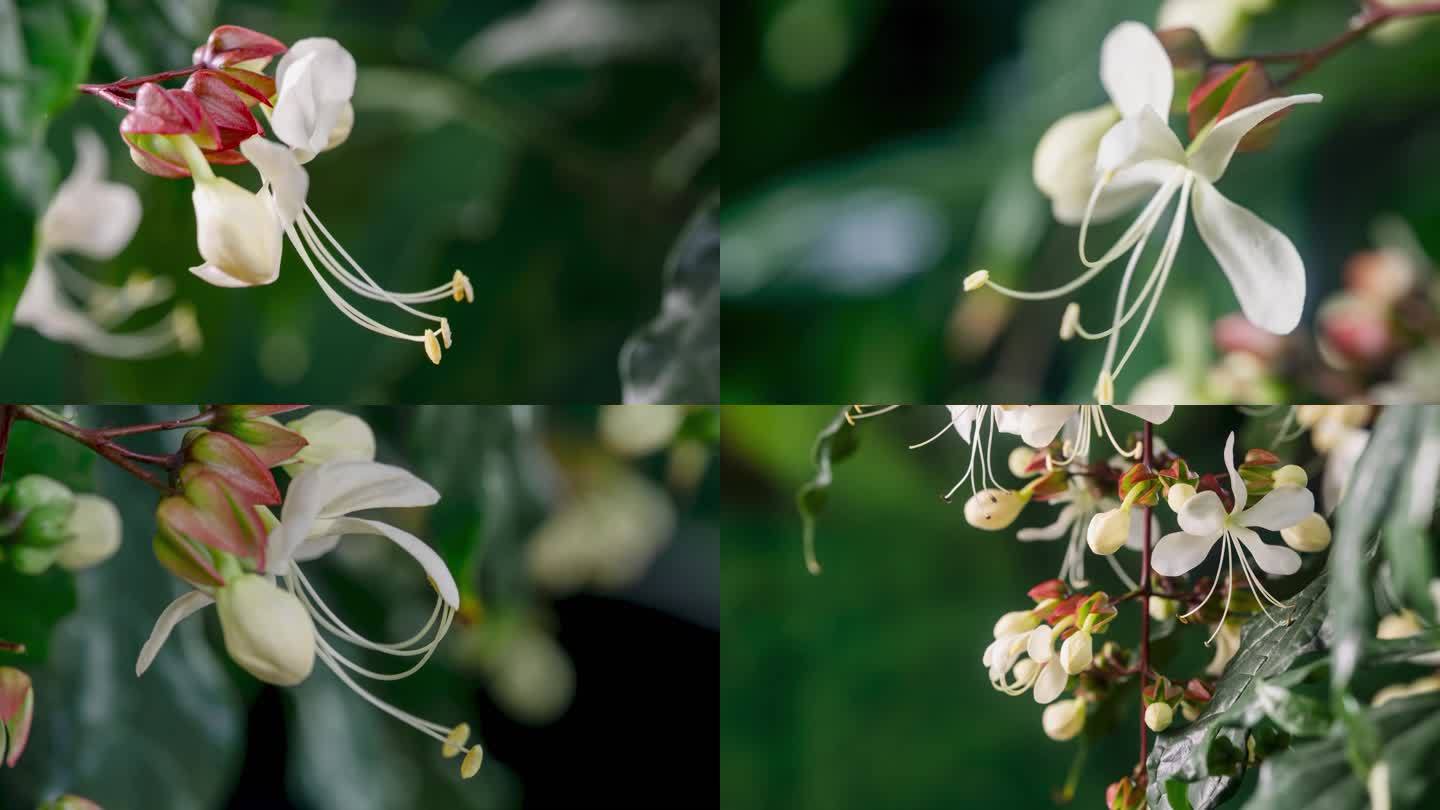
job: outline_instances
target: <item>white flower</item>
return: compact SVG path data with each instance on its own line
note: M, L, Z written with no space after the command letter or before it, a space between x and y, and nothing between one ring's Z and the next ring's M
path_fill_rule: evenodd
M122 542L122 524L119 512L115 505L105 497L89 494L77 494L74 509L67 525L67 531L71 538L60 549L55 561L66 570L76 571L91 567L105 561L115 554Z
M1042 714L1042 726L1047 736L1056 741L1067 741L1079 735L1083 729L1085 724L1087 709L1085 701L1079 698L1055 702L1047 707Z
M1101 81L1122 117L1102 139L1095 166L1099 175L1081 222L1079 253L1088 270L1067 284L1044 292L1021 292L985 280L985 286L1026 301L1069 296L1127 252L1131 254L1122 278L1112 323L1107 329L1092 333L1073 323L1076 336L1108 342L1094 396L1103 404L1113 398L1113 385L1148 328L1173 266L1191 204L1198 232L1228 278L1246 318L1259 327L1278 334L1290 333L1298 324L1305 296L1305 272L1298 251L1285 235L1215 190L1243 136L1272 116L1296 104L1320 102L1321 95L1305 94L1269 99L1241 109L1205 127L1187 150L1166 124L1174 93L1173 67L1163 46L1148 28L1132 21L1117 25L1106 38L1101 51ZM1113 247L1093 261L1085 250L1088 227L1098 211L1137 204L1148 196L1149 201ZM1158 259L1132 302L1128 293L1140 259L1170 202L1179 199ZM1123 327L1139 313L1145 308L1127 350L1117 360L1118 340Z
M331 409L320 409L285 424L286 428L300 434L309 443L283 466L292 478L297 478L307 470L333 461L374 461L377 443L370 426L358 416Z
M1066 429L1066 439L1062 446L1060 464L1067 464L1077 458L1088 458L1092 435L1108 437L1117 453L1127 458L1138 456L1139 448L1122 449L1111 431L1103 409L1099 406L1063 405L1031 405L1020 412L1007 426L1009 432L1018 434L1025 443L1036 448L1046 448ZM1133 415L1153 424L1165 423L1173 413L1174 405L1121 405L1113 407L1117 410Z
M430 506L441 497L430 485L401 468L365 461L337 461L309 469L291 483L282 506L280 520L268 537L265 578L283 578L285 590L244 585L245 595L233 601L225 642L233 657L259 678L270 661L281 684L290 681L303 667L303 617L313 622L314 655L348 686L375 707L441 743L447 756L459 754L468 739L468 726L449 727L424 720L388 704L357 684L350 672L375 680L396 681L418 672L436 651L449 629L459 605L458 585L437 553L418 538L387 523L350 516L355 512L373 509ZM429 621L411 638L399 643L379 643L352 630L325 604L298 564L328 554L347 534L384 536L418 562L438 596ZM235 599L225 591L255 578L268 585L267 580L247 573L213 594L197 589L180 596L163 612L137 660L136 675L143 675L177 623L216 600ZM416 663L400 673L377 673L349 660L326 639L327 633L360 648ZM467 761L478 766L478 745L467 756ZM285 616L285 628L265 617ZM303 612L293 612L292 601L303 607ZM266 639L266 626L277 638Z
M1062 628L1031 624L1030 629L1015 631L1016 627L1026 623L1001 620L995 628L995 640L986 648L981 661L988 669L993 688L1011 695L1019 695L1032 690L1036 703L1047 704L1053 702L1064 690L1068 682L1068 675L1052 643ZM1073 616L1063 620L1073 624Z
M1051 200L1053 217L1062 224L1077 225L1083 217L1097 178L1094 168L1102 136L1121 118L1118 110L1110 103L1093 109L1069 114L1057 120L1042 136L1035 149L1032 170L1034 184ZM1092 217L1100 222L1119 213L1124 208L1110 203L1118 198L1112 194L1105 207L1092 212Z
M308 162L314 155L339 145L347 138L353 124L354 112L351 102L356 82L356 64L350 53L333 38L305 38L295 42L280 60L275 75L277 94L270 120L276 135L294 149L300 162Z
M216 598L225 646L233 661L263 682L283 686L297 685L307 679L313 670L316 648L316 635L311 617L297 597L278 588L261 576L246 573L217 590Z
M224 287L247 287L272 283L279 275L281 248L278 213L267 189L253 194L228 179L213 176L204 178L197 175L192 196L195 211L198 251L206 263L189 268L192 273L211 284Z
M1235 562L1239 561L1247 581L1257 594L1278 607L1282 604L1266 590L1252 570L1244 552L1248 551L1261 570L1272 575L1294 574L1302 564L1299 555L1288 547L1263 543L1255 528L1279 531L1292 527L1304 520L1313 512L1314 498L1308 489L1291 486L1278 486L1247 510L1247 488L1233 461L1234 432L1227 439L1224 455L1234 499L1234 507L1227 513L1218 494L1209 490L1200 492L1187 500L1177 514L1182 531L1163 536L1152 552L1152 567L1163 576L1181 576L1202 563L1216 543L1224 540L1220 567L1228 567L1224 579L1229 583ZM1223 577L1217 575L1206 602ZM1230 602L1227 591L1226 614ZM1197 605L1187 616L1200 609Z
M944 496L947 502L967 480L972 482L972 495L977 495L982 490L1006 490L994 479L991 455L995 431L1014 433L1020 420L1030 406L946 405L950 418L946 426L928 439L910 446L910 449L919 449L937 440L952 430L971 446L967 472Z
M171 284L137 274L120 287L98 282L75 270L58 257L73 252L92 260L106 261L115 257L131 240L140 220L141 206L137 193L131 187L105 180L106 151L95 133L85 130L75 134L76 163L67 179L60 185L41 220L35 264L16 307L14 323L32 328L50 340L74 344L93 354L133 359L198 348L200 336L192 309L178 305L168 316L148 327L129 332L111 331L137 312L168 300L173 290Z
M1084 476L1072 476L1067 483L1067 490L1048 502L1054 504L1063 504L1054 522L1047 526L1021 529L1016 538L1023 542L1056 540L1063 536L1068 537L1067 546L1058 577L1079 590L1089 585L1084 566L1090 523L1101 510L1116 508L1118 502L1113 499L1098 497ZM1143 543L1144 509L1130 509L1128 530L1124 545L1132 549L1139 549ZM1134 582L1113 557L1107 557L1119 578L1130 587L1135 587ZM1152 536L1158 536L1159 524L1152 516Z

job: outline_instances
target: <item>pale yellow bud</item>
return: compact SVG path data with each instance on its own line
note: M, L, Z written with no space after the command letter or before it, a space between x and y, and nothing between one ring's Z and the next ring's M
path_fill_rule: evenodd
M994 638L1016 635L1033 629L1039 625L1039 620L1032 611L1012 611L1004 614L995 624L993 630Z
M75 506L67 526L71 539L60 548L56 561L65 569L75 571L91 567L109 559L119 548L122 535L121 519L118 509L108 499L92 494L80 494L75 497Z
M1151 596L1148 602L1148 610L1151 617L1158 621L1162 621L1170 619L1176 615L1178 608L1176 600L1161 597Z
M1184 505L1191 498L1195 496L1197 490L1191 485L1183 482L1172 485L1166 495L1167 502L1171 509L1178 513Z
M1069 699L1055 702L1046 707L1042 715L1042 725L1047 736L1056 741L1067 741L1076 737L1083 731L1087 713L1085 701L1080 699Z
M1164 731L1172 724L1174 713L1171 706L1163 702L1153 702L1146 708L1144 720L1147 726L1151 731L1158 733Z
M1012 475L1019 478L1032 476L1036 473L1028 473L1027 469L1034 460L1036 454L1033 449L1025 445L1020 445L1013 449L1007 458L1007 466Z
M1125 545L1129 536L1131 517L1128 511L1121 508L1116 508L1093 516L1087 528L1087 544L1094 553L1104 556L1113 554Z
M1027 501L1014 491L999 489L986 489L979 492L968 499L964 507L965 518L970 525L985 530L1001 530L1012 524Z
M1089 667L1093 659L1093 643L1091 634L1082 630L1073 634L1063 642L1060 652L1060 658L1061 664L1066 673L1073 675L1078 674Z
M1305 487L1308 482L1308 476L1304 469L1297 465L1291 464L1282 467L1273 474L1273 482L1275 486L1286 486Z
M1377 627L1376 638L1384 640L1404 638L1420 634L1422 628L1415 613L1409 610L1403 610L1398 613L1388 615L1380 619Z
M216 593L217 604L225 646L234 661L261 681L281 686L292 686L303 682L312 672L316 646L313 622L305 607L294 595L275 586L261 576L248 574L233 580Z
M1329 547L1331 540L1331 530L1325 518L1318 513L1312 513L1295 525L1282 530L1281 535L1284 542L1294 550L1302 552L1317 552Z

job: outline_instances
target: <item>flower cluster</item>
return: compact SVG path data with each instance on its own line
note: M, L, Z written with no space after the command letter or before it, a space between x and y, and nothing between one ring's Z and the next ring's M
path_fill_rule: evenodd
M1107 348L1093 394L1101 404L1113 401L1115 383L1150 325L1174 264L1191 207L1199 235L1227 277L1246 318L1269 333L1288 334L1298 325L1305 297L1305 271L1299 252L1285 235L1215 189L1238 149L1262 146L1278 119L1294 105L1320 102L1319 94L1280 96L1258 63L1206 64L1203 79L1188 99L1190 144L1184 147L1167 123L1175 95L1177 65L1162 39L1141 23L1125 22L1112 29L1101 48L1100 79L1110 98L1109 105L1063 117L1046 132L1037 146L1034 162L1035 183L1050 199L1056 220L1080 226L1078 254L1086 270L1072 281L1047 291L1019 291L992 281L987 270L976 271L963 282L967 292L986 287L1024 301L1066 297L1129 253L1109 327L1094 332L1081 325L1078 303L1069 304L1059 325L1062 339L1104 340ZM1090 224L1112 218L1144 201L1141 212L1110 249L1093 259L1086 247ZM1175 209L1154 265L1133 300L1130 292L1141 258L1173 201ZM1120 334L1138 314L1139 322L1122 354L1119 349ZM1176 44L1177 58L1190 54Z
M31 474L10 483L0 483L0 561L6 561L21 573L31 575L42 574L56 564L70 571L78 571L98 564L110 558L119 548L122 536L121 517L115 505L101 496L86 493L76 494L63 484L46 476Z
M310 179L304 165L320 153L338 147L350 136L355 117L352 103L357 69L352 55L333 38L306 38L288 46L265 34L232 25L218 27L194 53L192 66L154 76L81 88L128 111L119 128L136 165L155 176L193 179L198 248L203 262L190 269L199 278L221 287L245 287L269 284L278 277L284 236L333 304L351 320L378 334L422 344L431 361L437 363L453 338L448 320L415 307L449 298L474 301L470 280L457 269L449 282L419 292L399 293L382 288L337 241L306 201ZM399 331L362 312L332 285L331 279L353 295L391 305L430 324L419 332ZM210 166L245 163L260 172L261 188L254 193L215 173ZM267 120L279 142L266 139L257 111ZM164 80L186 77L182 88L166 88ZM276 56L280 58L272 77L263 71Z

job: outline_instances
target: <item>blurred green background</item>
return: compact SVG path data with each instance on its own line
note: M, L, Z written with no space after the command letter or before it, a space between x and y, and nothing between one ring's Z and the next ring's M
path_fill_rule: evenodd
M1057 341L1064 301L1014 303L988 291L962 298L961 279L982 266L1003 283L1029 290L1053 287L1077 274L1076 228L1057 226L1031 178L1032 151L1044 130L1063 114L1096 106L1105 99L1097 76L1099 44L1114 24L1129 19L1155 24L1160 0L1031 0L1003 3L911 3L880 0L775 0L726 4L726 200L721 212L723 324L727 335L723 394L727 402L904 401L1089 401L1103 350L1097 343ZM1378 216L1396 213L1413 227L1431 255L1440 254L1440 164L1432 159L1440 132L1435 76L1440 67L1440 29L1430 25L1391 47L1360 41L1294 86L1297 92L1322 92L1326 101L1290 115L1271 150L1238 157L1219 188L1291 237L1306 261L1309 289L1300 337L1313 357L1312 318L1321 299L1338 288L1345 258L1374 246L1370 231ZM1223 276L1190 227L1151 332L1117 388L1120 397L1168 358L1203 374L1212 321L1239 308ZM1246 53L1312 47L1340 33L1360 5L1354 0L1274 0L1271 10L1255 16L1241 47ZM1091 321L1112 310L1118 275L1104 275L1076 296ZM1282 402L1338 398L1319 376L1293 380L1281 369ZM1095 244L1108 244L1130 220L1125 218L1092 234ZM1199 349L1180 356L1166 346L1170 340Z
M384 510L378 518L411 531L442 553L461 586L463 612L434 658L415 676L393 683L366 683L378 696L430 721L469 724L487 753L479 776L465 783L433 740L373 709L322 666L295 689L267 688L228 660L213 609L181 623L143 679L135 677L135 659L161 610L184 588L152 556L156 493L73 442L24 422L14 425L4 470L6 482L36 471L115 501L124 518L125 540L114 559L73 576L55 567L42 576L22 576L0 561L0 638L29 643L27 655L0 654L0 666L19 666L32 677L37 699L31 741L17 767L0 777L0 809L29 810L67 790L94 800L109 810L393 810L397 808L708 807L718 804L716 759L719 639L718 480L711 462L716 417L713 411L652 412L617 433L600 408L429 406L346 408L374 426L379 461L403 466L433 484L443 496L431 509ZM351 538L305 571L341 619L373 639L408 638L432 610L434 594L410 559L380 539ZM110 406L69 411L84 427L113 426L192 415L194 408ZM128 442L135 450L172 452L181 436L176 432ZM387 672L391 663L362 653L356 662ZM541 542L552 549L542 570L535 558Z
M1015 530L1052 523L1056 509L1034 504L1006 531L991 533L969 528L962 515L963 497L947 504L940 497L964 472L969 447L952 434L919 451L905 448L934 434L948 419L942 406L916 407L860 423L858 452L836 467L827 509L817 523L817 546L823 574L811 577L803 563L795 490L813 474L809 453L816 433L840 411L836 406L728 406L723 410L722 483L726 505L722 520L721 786L725 807L844 810L848 808L1051 807L1052 793L1063 785L1078 744L1052 742L1041 730L1041 709L1030 696L1011 697L992 689L980 659L1001 613L1030 606L1025 590L1058 574L1065 540L1019 544ZM1227 431L1238 430L1237 447L1269 445L1284 411L1249 420L1229 407L1183 407L1155 432L1200 471L1223 470L1221 453ZM1099 807L1106 787L1136 764L1138 700L1130 684L1113 728L1094 741L1083 763L1074 807ZM1201 644L1205 627L1178 631L1181 647L1156 646L1157 664L1173 677L1198 675L1212 652ZM1137 611L1123 609L1105 638L1132 647L1137 639ZM1086 568L1095 589L1124 592L1108 566L1091 554ZM1003 464L1017 437L1000 436L992 459L1002 483L1012 481ZM1109 419L1118 436L1139 429L1139 420L1117 413ZM1122 550L1118 559L1134 575L1139 554ZM1307 455L1303 439L1279 452ZM1162 532L1175 530L1169 516L1162 516ZM1087 733L1102 727L1092 718Z
M67 258L94 277L118 284L136 269L172 279L179 298L194 303L206 345L201 353L135 363L91 357L18 328L0 353L0 378L9 397L51 401L306 400L377 402L619 402L618 358L623 342L659 312L665 262L685 226L717 189L719 28L716 0L496 0L492 2L216 2L212 0L113 0L86 80L98 83L183 66L216 24L232 23L260 30L289 43L306 36L333 36L354 54L359 67L355 127L347 143L310 163L310 204L343 245L386 288L401 291L431 288L462 268L474 283L476 303L440 302L431 309L449 318L457 341L437 368L416 347L362 330L336 311L287 244L280 280L267 287L233 291L209 286L186 272L197 259L190 182L150 177L130 164L117 131L123 113L92 97L75 98L44 135L62 179L70 169L74 130L98 131L110 150L110 176L138 189L145 209L135 241L113 261L103 265ZM258 186L256 172L244 165L219 171L250 189ZM38 17L44 4L21 3L21 19ZM366 310L389 323L397 317L372 306Z

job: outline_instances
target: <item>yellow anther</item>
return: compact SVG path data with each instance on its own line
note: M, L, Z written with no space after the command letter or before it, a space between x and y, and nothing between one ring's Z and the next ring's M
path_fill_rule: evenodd
M181 350L188 354L193 354L199 351L202 346L202 336L194 309L189 304L183 303L174 307L171 314L171 326L177 342Z
M476 745L469 750L461 764L461 775L463 779L469 779L475 776L478 772L481 766L483 758L483 752L480 746Z
M457 269L454 273L452 281L453 293L454 301L459 302L463 300L468 303L473 303L474 299L474 294L473 287L468 277L464 273Z
M441 360L442 354L440 345L432 329L426 329L424 333L424 344L426 353L432 363L438 365Z
M1109 371L1102 371L1096 385L1094 393L1098 404L1109 405L1114 403L1114 382L1113 377Z
M972 273L966 277L963 283L963 288L965 292L971 292L979 289L987 284L989 280L989 274L988 270L980 270Z
M465 748L471 732L469 725L462 722L453 729L442 746L442 753L445 758L452 758L459 755Z
M1072 339L1076 333L1079 325L1080 305L1076 302L1070 302L1064 311L1061 322L1059 336L1062 341L1067 341Z
M450 327L447 319L442 319L440 323L441 329L441 334L443 341L444 349L450 349L452 341Z

